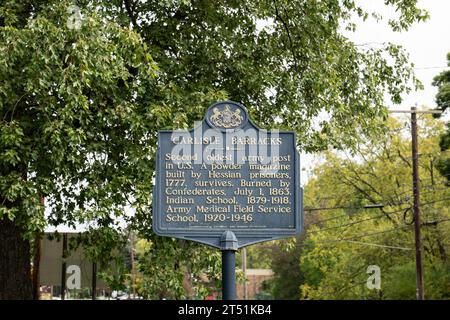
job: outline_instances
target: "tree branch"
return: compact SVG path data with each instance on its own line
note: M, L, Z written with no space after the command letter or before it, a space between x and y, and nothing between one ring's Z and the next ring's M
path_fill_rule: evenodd
M410 168L411 166L411 165L409 161L404 157L403 156L400 151L401 150L397 149L397 152L402 161L404 161Z
M139 27L137 23L136 17L133 11L131 2L129 1L131 0L123 0L123 3L134 28L137 29L139 29Z
M294 50L294 46L293 42L288 25L284 19L281 16L278 9L276 0L274 1L273 1L275 8L275 14L278 20L281 22L283 26L286 31L288 37L292 55L293 55L294 65L297 72L299 71L298 68L298 63L296 54Z

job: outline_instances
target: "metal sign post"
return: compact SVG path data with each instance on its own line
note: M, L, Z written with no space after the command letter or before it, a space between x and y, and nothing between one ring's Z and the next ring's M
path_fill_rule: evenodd
M236 266L235 254L237 250L237 239L233 232L229 231L225 231L221 238L222 252L222 300L236 300L236 285L235 264Z
M251 120L245 107L231 100L216 103L209 107L203 120L196 123L192 130L170 130L160 131L158 135L158 148L156 158L156 178L153 193L153 230L157 235L172 237L199 242L222 250L223 292L223 299L235 299L235 252L240 248L259 242L289 237L299 234L302 228L302 190L300 184L300 157L296 147L296 132L260 129Z

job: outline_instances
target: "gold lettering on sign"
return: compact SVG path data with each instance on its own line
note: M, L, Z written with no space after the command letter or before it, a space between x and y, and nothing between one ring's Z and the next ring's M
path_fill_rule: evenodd
M249 164L250 169L252 170L269 171L273 171L290 170L290 164Z
M231 212L231 208L230 205L223 206L219 206L215 205L211 206L197 205L196 209L197 213L229 213Z
M185 216L177 214L167 214L166 217L166 222L197 222L199 221L196 215Z
M169 178L184 178L185 172L183 171L166 171L166 177Z
M240 179L242 176L240 172L230 172L224 171L226 172L209 171L208 174L208 178L213 179L224 179L222 178L229 179Z
M189 155L178 155L170 153L166 153L165 156L165 160L168 161L197 161L198 159L198 158L197 154Z
M265 138L245 137L234 136L233 138L232 136L231 142L232 144L243 145L278 145L282 144L282 139L278 137L279 138L270 138L272 137Z
M206 163L196 164L192 161L197 158L196 154L190 156L165 154L165 159L183 161L178 163L166 163L164 177L165 222L169 224L185 224L201 226L203 223L221 226L235 225L241 227L252 225L264 228L265 219L261 221L261 217L287 215L293 213L294 209L291 197L294 191L294 185L291 179L292 161L291 155L263 156L244 156L240 157L245 163L227 163L226 160L232 160L233 154L217 155L210 155L208 160L216 160L212 163ZM235 138L232 142L236 144L275 144L280 141L268 139L263 140L247 137L245 138ZM184 140L178 143L212 143L212 141L189 140Z
M193 204L195 203L193 198L181 197L166 197L166 203L169 204Z
M251 181L243 179L241 179L240 182L240 186L251 187L270 187L272 186L272 182L271 180L265 181Z
M179 135L181 136L176 136L172 138L172 143L177 144L184 145L182 144L193 145L197 145L206 144L204 145L213 144L220 144L220 139L218 139L214 136L208 137L198 138L200 137L183 136Z

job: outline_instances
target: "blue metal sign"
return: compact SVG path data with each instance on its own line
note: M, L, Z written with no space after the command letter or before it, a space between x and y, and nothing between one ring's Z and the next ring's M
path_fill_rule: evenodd
M207 111L203 121L196 123L194 129L188 130L160 131L158 138L158 149L156 159L156 178L153 196L153 228L156 234L200 242L222 249L227 247L235 249L259 242L293 236L300 233L302 226L302 190L300 186L300 157L296 147L296 137L295 132L259 129L251 120L245 107L233 101L224 101L213 104Z

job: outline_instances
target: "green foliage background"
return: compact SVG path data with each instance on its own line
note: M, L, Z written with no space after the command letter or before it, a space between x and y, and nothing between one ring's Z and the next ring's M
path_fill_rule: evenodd
M249 108L252 118L262 127L295 130L298 136L298 145L302 150L315 151L333 148L355 148L360 138L373 139L383 132L387 113L382 99L386 93L394 103L400 103L402 94L417 85L405 52L394 43L376 49L357 46L340 33L340 27L355 29L354 15L366 19L370 16L352 0L302 1L206 1L202 0L146 1L119 0L107 1L18 1L4 0L0 6L0 219L7 219L19 226L24 240L39 237L46 225L89 223L92 229L88 234L93 240L84 242L96 248L124 243L110 240L123 235L122 220L150 244L142 255L141 272L148 276L145 285L145 297L187 297L186 289L182 287L183 273L192 272L197 279L206 269L213 276L219 268L217 252L199 245L155 237L151 230L151 203L157 130L190 127L201 117L210 103L227 98L241 102ZM394 30L405 30L415 22L425 20L428 15L411 0L387 0L386 4L398 10L400 18L389 22ZM81 28L69 28L68 23L73 18L72 5L78 6L82 15ZM107 260L110 249L92 250L92 255ZM46 217L40 196L45 197L49 212ZM136 212L131 217L124 214L127 205ZM329 115L328 121L320 121L318 116L324 113Z
M306 195L305 204L306 234L304 239L298 239L284 255L297 262L297 270L289 273L280 272L274 281L274 288L280 286L284 291L293 293L287 297L274 290L275 298L304 299L416 299L414 232L412 224L412 198L410 134L407 120L403 122L391 119L390 130L378 144L361 144L356 155L327 153L324 162L315 169L314 176L305 187ZM427 299L450 299L450 228L450 190L446 184L446 178L435 169L436 161L440 156L439 139L444 130L443 123L425 115L419 122L420 133L419 146L422 234L425 277L425 295ZM369 275L366 269L371 265L379 265L381 273L381 290L369 290L366 285ZM296 271L301 276L297 277L298 295L286 284ZM382 209L364 209L365 205L384 204ZM284 260L276 259L273 265L279 264ZM308 208L332 208L309 210Z

